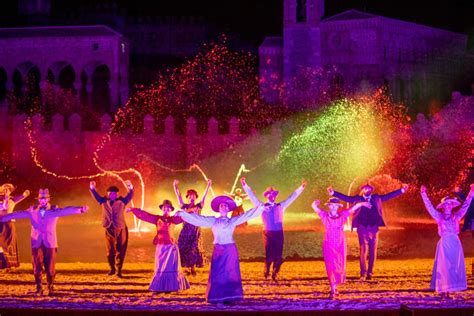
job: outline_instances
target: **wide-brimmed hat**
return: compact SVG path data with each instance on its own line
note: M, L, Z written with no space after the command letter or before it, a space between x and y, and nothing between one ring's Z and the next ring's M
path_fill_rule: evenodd
M216 196L211 202L211 207L213 211L218 212L219 212L219 206L221 203L225 203L228 205L229 209L229 211L232 211L237 208L237 206L233 199L227 196Z
M9 183L6 183L1 186L0 187L0 193L4 193L2 192L7 189L8 190L11 192L13 192L15 190L15 186L13 184Z
M44 188L46 189L39 189L38 195L37 199L46 198L50 198L50 196L48 188Z
M196 190L192 189L188 189L190 190L187 190L186 194L186 198L189 198L190 195L193 194L197 197L195 198L198 198L198 194Z
M107 188L107 192L117 192L115 193L119 192L119 188L115 186L111 186Z
M368 183L364 183L366 184L361 185L359 189L361 190L365 188L366 187L371 188L372 192L373 191L375 190L374 186L373 186Z
M325 203L326 205L330 204L334 204L339 206L342 207L343 205L339 199L337 198L332 197L334 198L329 198L327 202Z
M160 205L159 206L160 209L164 209L162 208L167 205L171 207L172 210L174 210L174 208L171 201L166 199L162 201L164 202Z
M264 192L263 191L263 195L266 199L268 195L273 194L278 195L279 191L274 188L273 186L269 186L269 188L268 186Z
M462 204L461 203L456 195L452 194L448 195L441 199L441 203L437 205L436 209L440 209L449 204L450 204L454 205L452 206L453 208L458 206Z

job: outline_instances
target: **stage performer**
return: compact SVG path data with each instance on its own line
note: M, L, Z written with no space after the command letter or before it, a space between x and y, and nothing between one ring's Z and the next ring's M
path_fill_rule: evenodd
M181 256L181 264L185 269L185 274L196 276L196 268L202 268L205 262L204 249L200 227L185 222L178 238L178 245ZM174 179L173 187L181 209L185 210L186 212L200 215L210 188L213 182L209 179L207 181L207 185L202 198L200 202L196 204L198 198L198 194L196 190L192 189L187 190L186 194L187 202L189 203L184 203L178 187L179 181Z
M211 203L211 207L213 211L220 214L220 217L208 216L202 216L195 213L189 213L185 211L178 211L177 215L182 217L183 220L196 226L212 228L214 239L214 246L206 293L207 302L214 304L218 303L231 304L243 299L243 292L238 251L233 238L233 234L236 226L251 219L259 216L265 210L265 206L261 204L239 216L231 218L227 217L227 213L232 211L237 207L234 201L230 197L224 196L216 196Z
M372 280L374 266L377 254L377 247L379 235L379 227L386 226L383 212L382 203L398 196L406 192L408 185L404 184L401 189L383 195L373 194L374 190L373 186L369 184L363 184L360 189L360 195L352 196L347 196L341 193L334 191L332 187L327 188L329 194L343 201L350 203L369 202L372 207L362 207L353 215L352 224L352 229L356 228L358 236L360 249L360 281ZM369 258L367 269L367 249Z
M233 211L232 212L231 217L235 217L240 215L244 213L243 202L244 200L248 199L248 195L242 193L242 189L238 188L232 193L224 192L225 194L233 199L237 206L237 208ZM246 222L242 224L237 227L244 227L248 225L248 223Z
M92 195L102 208L102 225L105 229L105 235L107 255L108 262L110 269L108 273L111 276L117 273L117 277L122 278L122 269L126 253L128 242L128 228L126 224L124 213L125 213L126 205L133 199L133 184L129 180L125 181L128 191L125 197L118 196L119 189L115 186L110 186L107 190L107 196L100 196L96 190L96 185L95 181L90 181L90 191Z
M88 211L88 206L71 206L63 208L59 208L55 206L50 206L50 195L48 189L40 189L38 196L38 204L31 207L28 210L15 212L0 217L0 222L7 222L14 219L29 219L31 223L31 238L32 256L33 272L36 285L36 290L35 292L38 296L43 294L42 285L42 272L43 266L46 273L47 279L47 294L51 297L54 293L55 264L58 245L56 231L56 227L59 217L83 213Z
M346 263L347 245L346 238L344 234L344 225L348 217L360 208L365 207L369 208L372 206L367 202L360 202L348 209L340 211L339 210L343 205L338 198L330 198L326 204L329 208L329 213L319 208L320 201L316 200L313 202L312 207L319 216L325 228L325 232L323 242L323 254L328 278L330 285L330 299L334 298L338 293L336 285L345 283L346 277Z
M162 211L164 215L155 215L138 208L129 209L137 218L150 223L156 225L157 233L152 243L156 245L155 258L155 269L153 277L148 290L157 293L166 293L189 289L189 284L182 271L180 260L179 250L171 231L174 226L183 222L182 218L178 216L172 216L170 215L174 208L170 200L164 200L159 207Z
M19 258L17 245L16 228L14 222L10 221L11 222L0 223L0 269L6 269L19 266ZM20 195L11 197L11 193L16 189L11 183L5 183L0 188L0 216L12 213L16 205L30 195L30 191L26 190Z
M453 209L461 205L461 203L456 195L449 195L443 198L435 210L426 192L426 187L422 185L420 190L423 201L428 212L438 224L438 232L440 239L437 244L430 288L444 296L448 297L450 292L461 291L467 289L466 270L462 245L458 236L459 232L460 221L465 215L474 196L474 184L471 184L469 193L461 208L457 211L453 213Z
M283 262L283 247L284 243L283 222L283 215L286 209L303 191L306 185L306 181L302 181L302 183L287 199L277 203L276 201L279 191L272 186L267 187L263 194L263 195L268 201L264 204L269 207L269 212L262 213L263 227L263 236L265 251L265 259L264 276L266 280L269 275L272 263L273 265L272 278L275 282ZM261 203L251 188L246 182L245 177L241 177L241 183L244 190L248 195L255 207Z

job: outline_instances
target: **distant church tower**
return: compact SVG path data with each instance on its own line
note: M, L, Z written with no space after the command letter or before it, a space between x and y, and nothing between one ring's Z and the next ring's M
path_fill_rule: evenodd
M18 0L18 12L20 16L24 19L27 24L32 25L48 25L50 17L51 9L51 0Z
M286 83L297 74L301 68L317 68L321 67L321 38L319 24L324 14L324 0L284 0L283 51L283 81Z

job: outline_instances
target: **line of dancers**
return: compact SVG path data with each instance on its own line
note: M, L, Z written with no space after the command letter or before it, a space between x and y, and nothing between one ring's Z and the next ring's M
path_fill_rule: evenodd
M218 216L202 216L201 211L212 183L209 179L201 201L197 203L198 193L192 189L186 192L187 203L183 202L176 179L173 184L180 208L173 216L174 207L171 201L165 200L159 205L162 215L156 215L141 209L126 207L133 197L133 184L126 180L127 194L123 197L118 195L119 189L110 185L105 196L101 196L96 190L96 183L92 181L89 188L93 197L101 206L108 262L110 267L108 274L121 277L129 237L125 217L125 212L130 212L140 219L155 225L157 232L153 240L155 247L155 271L148 290L158 293L166 293L185 290L190 287L182 268L187 269L188 274L195 275L196 269L206 264L202 243L201 228L211 228L214 238L206 296L207 303L232 304L243 299L243 292L239 256L233 237L235 229L251 219L261 216L263 221L263 238L265 250L264 279L271 278L276 281L283 262L283 219L285 210L306 188L305 180L286 200L277 202L279 191L271 185L262 193L266 201L261 201L243 177L240 182L245 193L216 196L211 202L211 208ZM406 192L409 185L404 185L398 190L382 195L374 194L374 186L366 184L361 187L360 195L348 196L336 191L330 186L327 190L330 196L326 204L330 211L324 211L319 200L313 202L312 207L324 225L323 253L330 289L330 299L338 295L337 286L346 281L346 260L347 246L343 225L352 214L352 227L357 229L360 248L360 281L372 279L376 257L379 228L385 225L382 203ZM0 189L2 196L0 200L0 255L3 268L18 266L18 257L13 219L29 219L31 223L31 239L33 272L36 285L34 293L42 296L42 269L46 274L48 295L54 295L55 264L57 248L56 225L59 217L87 212L89 206L71 206L60 208L50 204L50 195L48 189L40 189L36 204L23 211L13 211L14 205L29 195L29 190L17 197L11 196L15 188L10 184L4 184ZM435 209L432 204L423 185L420 189L421 196L427 210L437 223L440 239L437 246L430 289L445 295L449 293L467 289L466 273L463 250L458 236L460 221L467 214L466 219L473 219L473 209L470 205L474 194L474 184L470 184L470 193L465 197L458 191L442 199ZM177 243L171 233L173 225L184 224ZM252 209L244 212L241 205L243 198L249 198L254 205ZM341 200L353 204L350 208L344 210Z

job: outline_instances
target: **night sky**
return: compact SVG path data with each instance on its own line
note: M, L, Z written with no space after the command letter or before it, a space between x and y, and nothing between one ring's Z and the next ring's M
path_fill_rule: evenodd
M268 35L282 35L282 26L283 0L219 0L165 1L125 0L93 1L89 0L73 1L53 0L53 16L60 16L65 12L79 12L81 7L94 6L98 3L116 3L121 11L130 16L202 16L208 21L216 24L220 30L238 34L244 40L257 45ZM435 5L433 0L326 0L326 16L330 16L350 9L354 9L384 16L418 23L473 35L474 31L474 0L457 0L445 1ZM2 26L20 26L19 19L15 19L17 5L17 1L9 1L2 3L3 9L0 14Z

